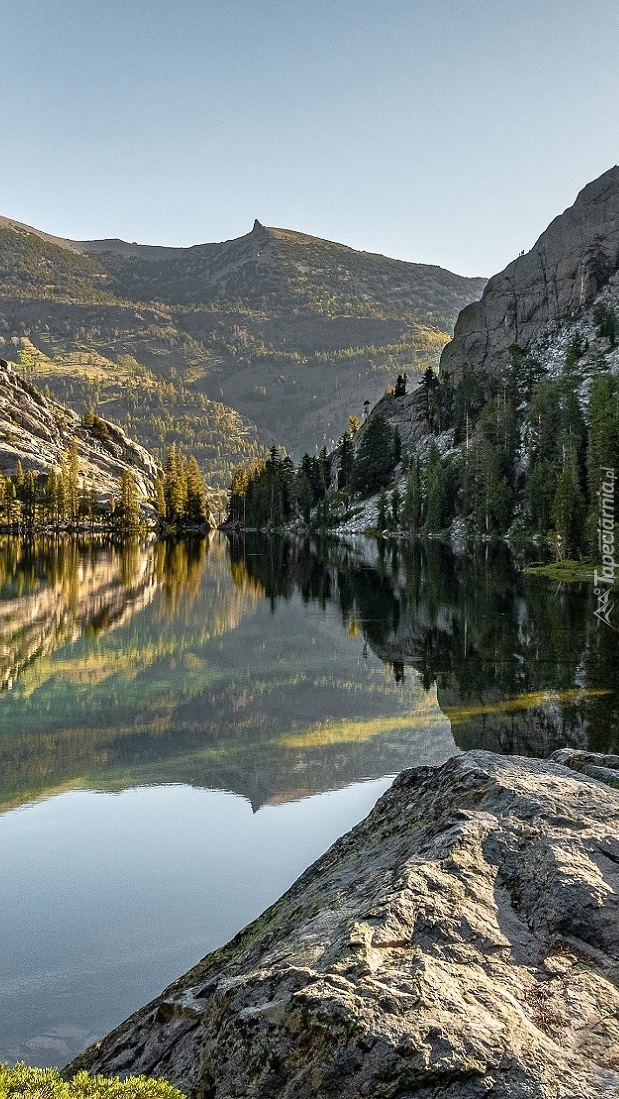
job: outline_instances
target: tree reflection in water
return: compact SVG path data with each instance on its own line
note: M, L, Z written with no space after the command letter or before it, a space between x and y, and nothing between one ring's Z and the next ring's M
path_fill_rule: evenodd
M338 602L344 626L360 628L370 647L381 659L391 664L396 682L404 682L407 668L416 669L426 690L436 683L440 706L450 718L456 743L463 748L482 747L501 752L544 755L565 744L586 745L599 752L616 749L619 724L619 647L617 635L595 620L591 584L560 584L518 573L508 552L487 550L471 556L457 556L440 543L415 544L380 540L375 544L326 541L315 546L307 542L271 541L268 552L260 552L250 537L230 542L231 561L239 576L244 569L270 600L288 598L296 585L306 599Z
M457 558L440 544L310 541L251 536L227 538L217 535L207 540L116 545L68 540L30 544L8 539L0 541L0 802L6 806L68 784L121 787L138 783L185 782L239 791L255 806L390 773L420 762L438 762L459 746L544 756L564 744L587 745L596 750L617 749L618 683L617 636L594 619L590 586L562 586L517 574L507 552Z

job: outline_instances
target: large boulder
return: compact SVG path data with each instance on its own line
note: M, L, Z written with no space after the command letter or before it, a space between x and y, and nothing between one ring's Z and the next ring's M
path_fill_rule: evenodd
M107 1074L145 1073L165 1077L195 1099L362 1099L476 1099L489 1094L498 1099L618 1099L619 1080L619 792L558 763L502 757L477 751L455 757L439 768L422 768L402 773L369 816L308 869L283 898L221 950L212 954L66 1069L69 1076L80 1068Z

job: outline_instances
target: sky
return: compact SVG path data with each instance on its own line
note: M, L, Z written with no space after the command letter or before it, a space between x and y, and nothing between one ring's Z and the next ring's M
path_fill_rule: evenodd
M55 234L75 239L116 238L177 246L229 239L250 231L254 221L294 229L410 261L439 264L461 274L489 276L532 245L553 217L571 204L583 186L619 161L619 4L614 0L430 0L96 0L3 0L4 65L0 90L0 213Z

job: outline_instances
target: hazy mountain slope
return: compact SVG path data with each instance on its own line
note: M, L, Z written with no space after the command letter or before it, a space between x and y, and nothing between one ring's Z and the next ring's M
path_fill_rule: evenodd
M162 448L174 439L194 451L212 480L226 484L234 465L259 453L258 433L263 443L282 442L296 454L331 440L342 431L348 414L377 399L395 373L436 363L460 308L480 293L484 280L463 278L433 266L406 263L362 252L290 230L266 228L257 222L251 232L235 240L186 248L143 246L116 240L77 242L62 240L5 218L0 220L0 331L5 333L4 355L23 352L36 380L81 412L89 402L139 436L151 448ZM138 364L127 371L127 355Z

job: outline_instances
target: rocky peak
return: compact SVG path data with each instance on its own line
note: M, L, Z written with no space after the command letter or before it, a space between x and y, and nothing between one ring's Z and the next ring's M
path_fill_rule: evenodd
M619 167L615 166L583 189L572 206L554 220L529 252L521 255L487 283L482 299L462 310L456 324L453 341L443 350L441 368L459 376L465 364L494 373L509 365L509 347L516 344L525 351L535 339L558 330L562 321L590 302L617 268L619 260Z

